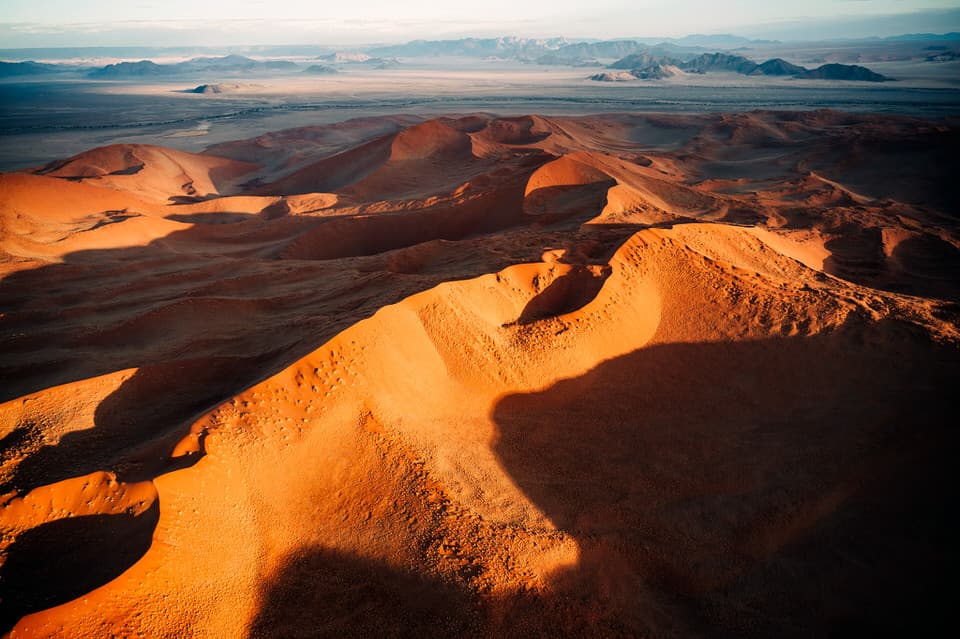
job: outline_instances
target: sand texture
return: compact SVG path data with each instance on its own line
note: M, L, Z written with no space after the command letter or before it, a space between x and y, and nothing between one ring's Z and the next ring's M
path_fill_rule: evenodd
M103 147L30 171L0 175L0 631L11 637L745 637L922 636L948 621L956 592L956 385L960 372L960 216L955 181L960 132L951 122L818 111L696 115L382 117L277 132L192 153L139 144Z

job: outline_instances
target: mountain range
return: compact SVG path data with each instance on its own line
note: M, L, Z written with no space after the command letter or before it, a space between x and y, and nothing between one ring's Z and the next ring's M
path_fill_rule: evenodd
M822 65L814 69L792 64L781 58L770 59L762 63L757 63L743 56L726 53L707 53L685 60L674 57L654 55L648 52L630 54L611 64L607 68L627 71L636 79L660 79L672 75L671 67L690 73L700 74L719 71L733 72L744 75L789 76L804 79L816 79L879 82L888 81L892 79L861 66L835 63ZM622 74L602 74L591 75L591 79L602 81L621 81L627 78Z
M231 73L276 70L288 71L297 69L297 64L287 60L275 60L259 61L240 55L233 54L221 57L198 57L183 62L170 64L159 64L149 60L143 60L136 62L120 62L92 70L86 76L93 79L116 79L180 75L213 71Z
M611 60L616 60L607 68L631 72L635 78L652 79L669 76L674 68L691 73L730 71L745 75L790 76L809 79L831 79L879 82L889 79L862 66L839 62L861 62L864 56L834 55L802 58L823 64L810 70L778 57L756 62L730 50L736 48L764 47L777 42L750 39L729 35L693 35L668 40L645 38L590 41L571 41L564 38L528 38L510 37L442 40L418 40L396 45L364 47L334 51L321 46L281 47L246 47L257 59L233 52L223 56L201 56L174 63L157 62L151 59L122 61L98 67L30 61L0 61L0 79L68 73L99 80L114 80L184 76L212 73L231 75L271 72L298 72L319 73L322 69L287 59L262 59L267 55L313 54L307 59L321 62L323 67L362 66L377 69L390 69L402 64L398 58L463 57L485 60L511 60L549 66L600 67ZM941 62L956 59L956 53L949 44L954 35L915 34L883 39L892 42L916 42L915 50L905 58L929 62ZM114 58L139 52L157 56L188 52L179 50L123 48L115 51ZM595 79L623 78L623 74L598 73ZM23 50L0 50L0 57L8 53L13 57L25 55ZM59 50L37 50L38 58L42 55L57 56ZM63 50L61 54L80 54L81 50ZM107 53L107 49L90 49L91 53ZM944 41L942 46L921 46Z

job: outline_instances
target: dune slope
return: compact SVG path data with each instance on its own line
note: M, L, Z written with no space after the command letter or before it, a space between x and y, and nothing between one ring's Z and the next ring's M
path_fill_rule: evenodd
M952 454L957 443L952 388L960 369L960 232L947 177L958 134L949 123L833 113L758 113L676 116L381 118L281 132L191 155L153 147L105 147L35 171L0 176L0 632L12 637L195 636L209 637L590 637L808 637L834 633L925 634L947 621L952 597L946 581L957 567ZM887 179L901 152L915 159Z

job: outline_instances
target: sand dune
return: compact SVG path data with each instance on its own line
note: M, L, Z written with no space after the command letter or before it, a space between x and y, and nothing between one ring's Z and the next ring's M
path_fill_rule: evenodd
M960 239L948 178L957 131L949 123L845 114L758 112L732 115L621 115L574 118L466 116L432 119L402 116L291 130L218 146L201 155L130 145L104 147L28 173L0 175L0 485L0 631L12 637L189 636L219 637L530 636L679 637L824 636L833 632L925 634L947 620L954 567L952 386L960 370ZM913 160L888 179L901 149Z
M253 164L145 145L112 145L87 152L60 162L54 162L38 170L38 174L78 181L93 181L98 185L131 192L143 197L150 197L162 201L224 194L229 190L228 183L253 170Z

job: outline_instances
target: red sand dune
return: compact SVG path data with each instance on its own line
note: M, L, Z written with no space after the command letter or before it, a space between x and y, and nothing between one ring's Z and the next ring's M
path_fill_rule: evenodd
M135 193L143 198L155 198L162 202L181 198L206 197L230 191L230 184L255 168L254 164L145 145L113 145L92 150L60 162L53 162L36 172L40 174L104 186Z
M619 115L570 118L468 116L427 120L406 116L299 129L217 146L200 155L132 145L104 147L29 173L0 175L0 560L0 631L11 637L383 637L737 637L926 634L948 621L955 568L953 387L960 371L960 236L951 179L959 133L948 123L845 114L758 112L734 115Z

